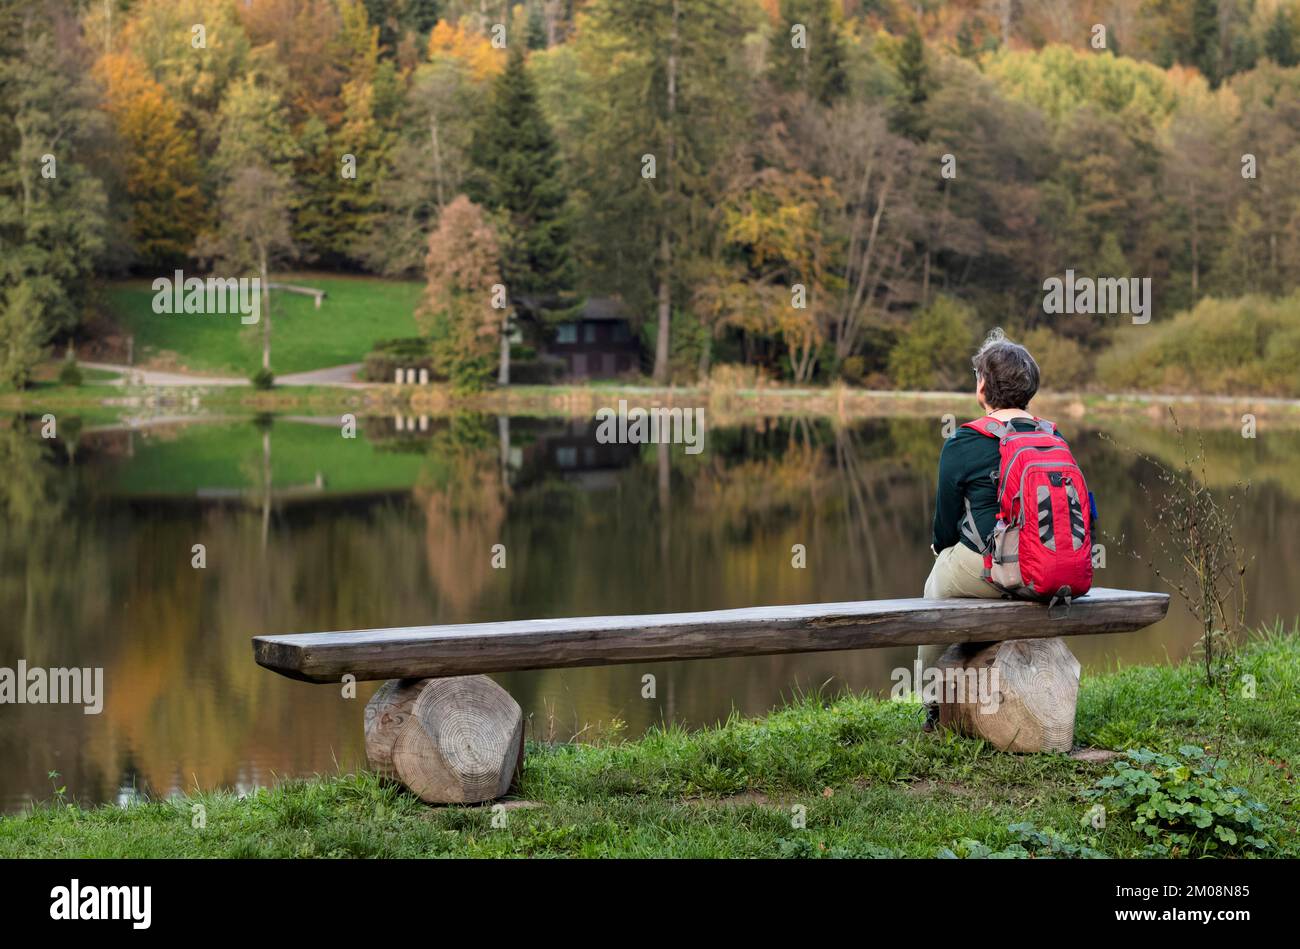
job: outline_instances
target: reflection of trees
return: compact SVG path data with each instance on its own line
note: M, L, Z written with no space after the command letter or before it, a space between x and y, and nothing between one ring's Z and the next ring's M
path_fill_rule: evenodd
M1117 446L1139 450L1171 468L1184 468L1187 454L1204 449L1205 473L1210 487L1227 489L1238 483L1250 482L1256 486L1275 485L1289 498L1300 499L1300 432L1266 429L1253 439L1242 438L1239 428L1188 433L1189 442L1185 449L1173 430L1165 427L1137 429L1125 426L1113 426L1110 434Z
M479 599L492 574L491 547L501 541L501 529L505 519L505 488L499 439L485 418L455 416L447 428L435 433L430 450L431 464L424 469L413 495L425 514L425 549L429 575L440 596L454 614L462 614Z
M0 428L0 468L5 474L0 480L0 514L6 531L20 535L31 527L58 520L66 498L62 481L54 464L52 443L27 431L25 421L19 417L8 428Z
M112 561L108 537L73 514L77 495L77 471L59 464L60 443L42 439L21 417L0 428L0 662L9 666L23 658L32 667L98 665L105 646L95 639L110 623L114 605L106 582ZM59 770L76 783L88 774L74 754L55 755L91 742L83 736L99 733L97 723L78 708L41 705L37 706L7 706L0 718L0 757L9 781L23 788L47 789L46 771Z

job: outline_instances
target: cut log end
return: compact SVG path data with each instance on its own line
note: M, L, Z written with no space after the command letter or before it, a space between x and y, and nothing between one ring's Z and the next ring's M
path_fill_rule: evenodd
M385 681L375 693L365 707L364 720L365 749L368 762L372 770L387 778L394 779L398 778L392 760L393 749L398 735L410 716L413 705L424 687L432 680L426 679L396 679Z
M389 680L375 693L366 709L366 754L373 770L396 779L427 803L475 803L495 799L506 794L523 764L523 720L521 708L505 690L484 675L445 678Z
M1006 641L973 648L958 644L949 648L935 666L942 672L942 693L940 704L940 724L972 737L982 738L1001 750L1015 752L1070 751L1073 745L1080 665L1061 638Z

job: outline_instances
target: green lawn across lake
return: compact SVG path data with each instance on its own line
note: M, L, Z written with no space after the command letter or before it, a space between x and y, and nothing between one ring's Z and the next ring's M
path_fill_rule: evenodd
M373 278L303 275L275 276L272 280L327 291L319 311L310 296L275 290L271 291L271 339L272 369L278 376L360 361L378 339L414 336L418 331L413 315L423 288L419 282ZM246 376L260 366L262 326L242 324L238 315L157 314L151 308L155 293L149 280L134 280L108 284L104 296L112 318L127 332L134 334L136 363L162 358L175 370Z
M202 490L253 490L260 480L262 461L262 432L249 422L209 422L187 426L179 432L156 437L146 431L138 435L134 455L105 485L110 492L124 496L190 495ZM424 453L383 451L366 438L362 430L355 439L342 437L341 428L277 420L270 429L272 484L276 490L313 485L319 472L325 492L359 492L408 490L429 461Z

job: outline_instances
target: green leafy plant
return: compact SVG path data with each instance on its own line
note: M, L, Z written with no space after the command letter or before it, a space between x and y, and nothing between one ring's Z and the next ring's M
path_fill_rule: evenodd
M1182 745L1175 756L1144 749L1131 750L1113 764L1113 773L1101 778L1093 789L1083 792L1086 798L1102 801L1113 812L1131 816L1133 825L1150 840L1147 850L1150 855L1174 856L1215 854L1222 855L1269 851L1275 845L1268 832L1270 817L1267 806L1253 799L1244 789L1227 784L1222 762L1195 745Z
M274 387L274 374L270 369L264 368L260 368L250 375L249 379L254 388L260 390L268 390Z
M1021 822L1007 826L1008 830L1015 836L1016 840L1004 848L996 850L987 844L966 837L937 852L936 857L943 859L1007 859L1052 858L1105 859L1105 855L1096 850L1068 839L1051 829L1040 830L1031 822Z
M64 805L67 803L66 796L67 786L59 784L59 779L62 775L56 770L51 770L47 773L47 777L51 784L54 800L59 805Z

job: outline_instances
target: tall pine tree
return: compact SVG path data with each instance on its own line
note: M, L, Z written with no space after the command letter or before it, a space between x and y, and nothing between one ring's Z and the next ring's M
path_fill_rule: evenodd
M470 155L474 169L467 187L475 202L504 217L501 270L513 305L530 318L539 321L560 319L574 308L575 265L571 251L571 226L566 189L561 177L557 147L551 131L539 107L535 88L527 69L522 48L513 46L505 69L494 81L490 108L474 134Z
M901 90L895 101L892 117L893 130L915 141L925 141L929 135L924 112L928 96L929 74L924 41L917 25L913 24L900 46L897 59L896 71Z
M786 90L800 90L813 99L827 105L847 92L848 83L845 65L846 54L830 0L781 0L778 27L772 38L770 72L775 83Z
M1213 88L1218 86L1221 75L1219 12L1217 0L1194 0L1192 14L1192 38L1191 55L1192 63L1197 66Z

